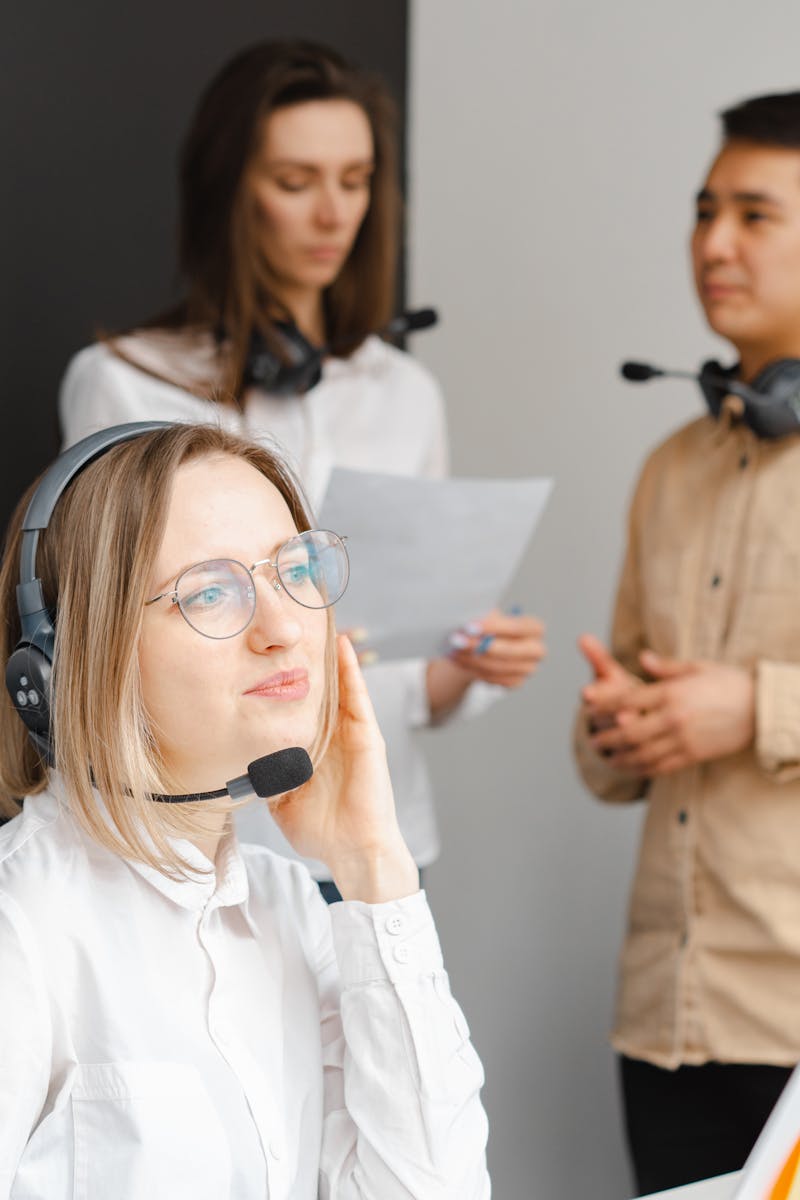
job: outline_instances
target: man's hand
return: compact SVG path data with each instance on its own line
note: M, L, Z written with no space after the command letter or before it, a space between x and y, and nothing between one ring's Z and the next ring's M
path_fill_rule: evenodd
M680 661L663 657L647 650L640 655L641 666L655 681L635 688L617 707L614 728L604 729L592 737L592 745L616 767L646 776L668 774L700 762L721 758L750 746L755 736L755 685L752 675L742 668L709 661Z
M585 634L578 639L578 646L594 672L594 680L583 688L581 694L587 709L592 726L606 728L615 724L618 711L632 702L633 694L644 686L642 680L625 669L610 653L604 644L593 635Z

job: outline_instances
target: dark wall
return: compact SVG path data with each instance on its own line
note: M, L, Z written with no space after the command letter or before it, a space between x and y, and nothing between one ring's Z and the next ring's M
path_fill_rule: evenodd
M199 92L218 67L238 49L255 40L276 36L302 36L328 43L363 65L378 71L387 79L402 107L405 101L407 0L245 0L141 1L135 5L86 0L74 5L28 0L6 11L0 48L2 162L0 168L0 343L4 400L0 446L0 523L3 527L22 489L57 451L56 397L59 380L70 355L93 338L95 329L120 327L154 313L175 296L174 246L176 150Z

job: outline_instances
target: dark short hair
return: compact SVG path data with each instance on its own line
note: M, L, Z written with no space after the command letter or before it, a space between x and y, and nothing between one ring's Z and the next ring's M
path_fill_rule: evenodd
M800 149L800 90L759 96L744 100L720 113L724 139L728 141L745 141L762 145Z

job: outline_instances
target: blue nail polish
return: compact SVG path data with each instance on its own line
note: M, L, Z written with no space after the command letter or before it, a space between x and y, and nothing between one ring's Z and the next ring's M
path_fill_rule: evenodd
M508 613L510 615L522 615L523 610L522 606L518 604L514 604L509 608Z
M479 642L475 648L474 653L477 654L484 654L488 649L494 639L494 635L485 635Z

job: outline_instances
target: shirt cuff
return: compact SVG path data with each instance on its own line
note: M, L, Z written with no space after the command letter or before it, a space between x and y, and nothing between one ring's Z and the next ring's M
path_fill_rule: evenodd
M762 661L757 665L756 686L756 750L759 762L763 770L779 778L796 778L800 773L800 665Z
M389 982L394 984L443 971L443 959L433 919L424 890L403 899L372 905L359 901L345 901L332 905L330 909L334 943L343 989L376 982Z

